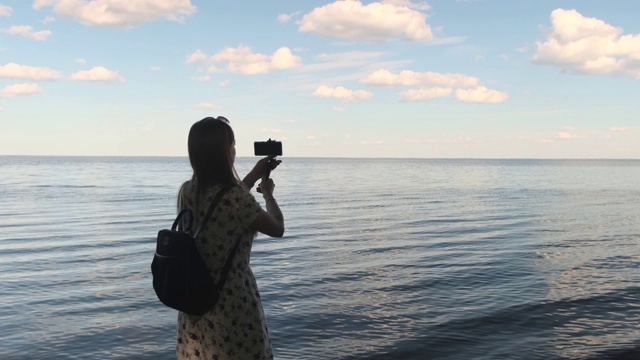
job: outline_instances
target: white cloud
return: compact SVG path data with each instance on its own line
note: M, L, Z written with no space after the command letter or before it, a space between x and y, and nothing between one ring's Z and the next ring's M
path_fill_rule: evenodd
M203 103L198 103L196 106L196 108L203 110L211 110L216 109L219 107L214 104L209 102L201 102Z
M477 86L479 87L468 89L460 89L456 90L456 98L461 101L465 102L486 103L498 103L506 101L508 97L507 93L489 89L483 86Z
M68 17L90 26L108 26L128 28L161 19L166 19L172 21L180 21L196 12L196 7L191 4L190 0L139 0L133 1L111 0L36 0L33 5L34 9L38 10L44 7L52 7L54 13L58 15Z
M397 74L393 73L388 70L380 69L370 74L360 82L371 85L384 86L412 86L416 85L429 86L454 87L474 87L479 85L479 80L478 78L460 74L429 72L416 72L408 70L404 70Z
M209 73L221 71L216 65L216 63L226 64L226 70L230 72L249 75L269 73L270 71L294 68L300 66L302 62L300 57L292 54L291 50L285 46L278 49L270 56L265 54L255 53L248 47L241 45L238 48L232 48L228 47L217 53L209 57L199 50L195 52L187 57L187 63L192 63L206 61L210 64L208 71Z
M46 16L43 21L43 24L47 24L55 21L55 17L51 16Z
M13 26L3 31L6 33L12 35L16 35L24 37L30 39L38 41L44 41L52 35L52 32L48 30L38 31L34 31L31 26Z
M565 70L581 73L598 74L627 75L640 79L640 34L628 35L622 35L623 30L596 18L587 18L575 10L555 9L550 16L552 25L547 34L547 39L543 42L536 42L537 51L532 60L535 64L553 65Z
M219 84L220 87L227 87L231 84L230 80L222 80L224 81L220 81Z
M14 78L34 80L55 80L61 78L62 76L60 72L52 69L41 67L33 67L15 64L16 63L9 63L3 66L0 66L0 78Z
M84 71L80 71L73 74L69 77L73 80L86 81L103 81L124 82L124 79L120 76L118 72L110 70L104 67L100 66L96 66L91 69Z
M372 97L374 93L364 90L351 90L341 86L336 87L332 87L321 85L316 89L312 95L316 97L331 98L336 98L341 99L345 101L353 101L364 100Z
M277 18L277 20L278 22L283 24L288 22L291 21L291 16L287 14L279 14Z
M562 131L557 133L556 138L563 139L571 139L575 137L575 136L570 133Z
M553 143L557 141L582 140L593 140L614 141L618 141L624 138L628 129L624 127L615 127L611 128L607 131L601 130L583 131L581 132L574 128L569 126L566 126L552 136L543 139L540 141L547 143Z
M223 71L221 70L217 67L218 66L213 65L211 65L206 69L207 73L215 73Z
M161 70L161 67L159 66L150 66L149 69L151 71L156 72Z
M426 23L427 15L421 12L429 7L423 4L414 4L409 1L389 1L373 2L365 5L357 0L344 0L334 2L317 8L305 15L299 23L299 31L316 33L322 36L358 41L383 41L398 37L402 37L408 40L433 40L434 37L430 26Z
M505 101L508 97L506 93L488 89L480 84L479 78L457 73L417 72L406 70L396 73L384 69L380 69L371 73L364 78L360 80L361 83L378 86L420 86L420 88L407 90L401 93L400 96L404 101L421 101L434 99L448 96L452 94L454 88L458 88L455 93L458 100L468 102L496 103Z
M205 53L198 49L193 53L188 56L187 55L186 63L189 64L194 64L192 63L207 61L208 57Z
M556 139L563 140L568 140L578 138L578 136L572 133L573 128L565 128L564 130L557 132L554 138Z
M344 107L340 107L336 106L337 107L333 107L332 110L336 112L341 113L345 111L345 108Z
M78 58L80 59L76 59L75 62L78 64L84 65L88 62L83 58Z
M0 4L0 16L11 16L13 10L11 7L3 5Z
M277 19L278 22L282 24L284 24L289 22L293 20L293 18L299 16L301 12L299 11L294 12L289 14L278 14Z
M453 89L449 88L444 88L437 87L433 88L412 89L405 91L400 94L401 98L406 101L419 101L430 100L438 98L446 97L452 94Z
M291 50L287 47L281 47L272 55L271 60L272 67L275 69L285 69L297 67L301 64L301 58L292 54Z
M5 97L9 97L17 95L30 95L40 93L41 91L40 87L34 83L29 83L27 84L16 84L7 86L0 90L0 95Z
M244 46L240 46L237 48L226 48L211 57L211 61L218 62L227 63L227 70L231 72L245 74L255 74L268 73L271 67L268 56L264 54L255 53L254 54L250 48Z

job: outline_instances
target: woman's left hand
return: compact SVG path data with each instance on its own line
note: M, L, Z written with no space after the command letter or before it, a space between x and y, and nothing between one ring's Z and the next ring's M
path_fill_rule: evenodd
M272 170L276 169L277 167L282 161L274 158L268 155L267 157L260 159L246 177L244 182L249 185L254 184L259 180L260 180L270 164ZM273 161L269 162L270 159L273 159Z

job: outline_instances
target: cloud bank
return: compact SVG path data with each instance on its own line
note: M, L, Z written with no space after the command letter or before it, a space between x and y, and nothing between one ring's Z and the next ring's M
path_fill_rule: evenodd
M489 89L483 86L479 86L474 88L468 89L460 89L456 90L456 98L461 101L465 102L480 103L499 103L503 102L508 99L508 94L503 92L498 91Z
M0 16L11 16L11 15L13 11L11 7L3 5L0 4Z
M0 67L0 78L10 78L34 80L56 80L62 77L62 74L58 71L49 68L41 67L34 67L16 64L14 63L9 63Z
M196 108L202 110L213 110L218 108L218 106L213 103L209 102L201 102L196 105Z
M408 70L404 70L397 74L395 74L388 70L380 69L370 74L360 82L371 85L384 86L411 86L415 85L436 86L459 87L464 87L477 86L479 83L479 79L467 75L446 73L445 74L434 72L416 72Z
M203 51L197 50L188 56L186 62L190 64L201 62L209 64L208 72L216 72L221 71L217 65L222 64L228 72L249 75L263 74L278 70L290 69L300 66L302 62L301 58L293 54L288 47L282 47L278 49L271 55L255 53L248 47L241 45L238 48L232 48L228 47L217 53L211 56L207 56Z
M96 66L89 70L76 72L69 77L73 80L86 81L94 81L117 82L124 82L124 78L121 77L118 72L110 70L104 67L100 66Z
M547 37L545 41L536 43L537 52L532 59L533 63L538 64L555 66L567 71L579 73L621 75L631 76L640 79L640 34L623 35L623 29L616 27L596 18L587 18L575 10L556 9L550 14L551 26L547 32Z
M430 26L426 23L427 15L421 12L430 8L425 4L417 4L401 0L373 2L365 5L360 0L344 0L335 2L316 8L306 15L298 22L299 31L315 33L321 36L356 41L384 41L399 37L409 40L427 41L433 40L434 36Z
M196 12L196 7L191 4L190 0L138 0L134 1L108 0L36 0L32 7L37 10L50 6L56 15L67 17L89 26L104 26L129 28L161 19L172 21L180 21Z
M35 31L31 26L11 26L11 27L3 31L4 32L11 35L16 35L24 37L30 39L38 41L43 41L49 38L52 34L52 32L48 30L39 31Z
M33 83L29 83L25 84L16 84L7 86L0 90L0 96L6 97L10 97L18 95L29 95L36 94L41 92L41 90L37 84Z
M509 98L507 93L489 89L481 85L479 79L475 77L457 73L417 72L409 70L404 70L398 73L394 73L385 69L381 69L373 72L361 80L362 83L375 86L386 86L390 87L401 86L418 86L418 88L408 90L400 93L401 99L405 101L426 101L450 96L453 92L453 88L458 88L455 92L456 99L463 102L486 103L498 103L506 101Z
M364 100L372 97L373 93L369 91L363 90L351 90L341 86L334 87L330 87L325 85L320 85L314 92L312 96L316 97L327 98L336 98L341 99L347 102L351 102L355 101Z

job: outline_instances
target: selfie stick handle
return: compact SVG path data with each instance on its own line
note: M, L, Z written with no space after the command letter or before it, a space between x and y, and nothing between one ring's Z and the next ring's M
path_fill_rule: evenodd
M269 178L271 171L272 161L275 159L271 158L270 157L267 163L265 171L263 175L263 179L265 180Z

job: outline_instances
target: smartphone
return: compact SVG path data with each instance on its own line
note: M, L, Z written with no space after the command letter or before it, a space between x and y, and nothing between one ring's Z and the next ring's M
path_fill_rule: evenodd
M268 141L254 142L254 152L255 156L282 156L282 142L269 139Z

